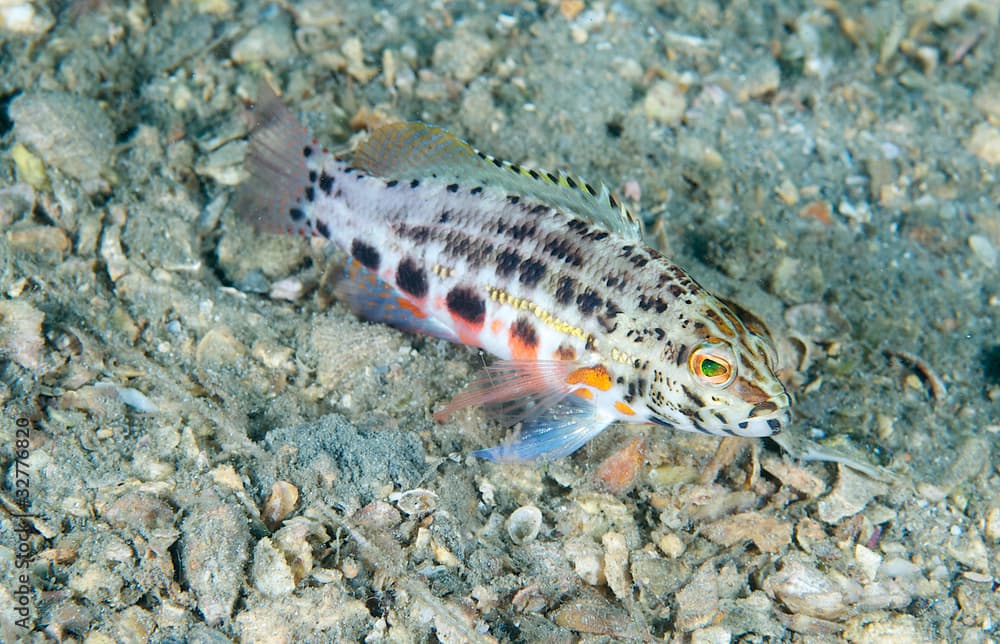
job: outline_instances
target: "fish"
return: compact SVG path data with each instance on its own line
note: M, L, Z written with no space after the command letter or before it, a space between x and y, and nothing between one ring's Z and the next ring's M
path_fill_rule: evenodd
M248 107L247 179L238 186L233 207L242 219L262 231L322 238L340 247L348 257L336 288L337 297L361 318L482 350L496 357L472 382L432 416L443 423L461 409L480 408L515 428L507 440L473 454L498 463L549 460L571 455L616 421L722 436L762 437L776 434L789 425L791 400L777 374L778 361L773 338L760 320L741 307L710 294L683 269L643 241L643 225L604 184L593 185L569 173L533 169L486 154L441 128L418 122L398 122L378 128L350 154L332 154L307 131L265 82L255 103Z

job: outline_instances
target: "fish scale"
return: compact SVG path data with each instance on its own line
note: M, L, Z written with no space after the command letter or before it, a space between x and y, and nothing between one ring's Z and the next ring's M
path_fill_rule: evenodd
M347 161L323 150L264 84L253 112L246 164L250 177L238 189L235 210L260 229L327 238L352 256L337 289L340 297L361 317L484 349L499 359L434 416L443 421L464 407L481 407L518 427L505 444L475 454L493 460L516 461L569 455L616 420L722 435L761 436L775 433L788 424L790 400L775 372L776 356L767 328L743 309L710 295L680 267L643 243L641 225L607 189L564 174L527 169L480 152L442 130L419 123L399 123L379 129Z

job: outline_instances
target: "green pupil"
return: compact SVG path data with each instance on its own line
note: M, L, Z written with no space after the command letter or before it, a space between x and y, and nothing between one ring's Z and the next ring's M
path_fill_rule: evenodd
M700 367L703 375L707 377L712 378L726 374L726 368L721 364L713 360L705 358L701 363Z

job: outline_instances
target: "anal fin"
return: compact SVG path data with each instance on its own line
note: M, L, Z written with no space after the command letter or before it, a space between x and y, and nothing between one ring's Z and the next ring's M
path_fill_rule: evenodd
M613 420L600 412L592 403L576 396L566 396L563 400L538 415L525 419L508 440L498 446L472 453L477 457L496 462L522 462L540 459L551 460L567 456L575 452L605 429Z
M422 311L403 294L352 258L346 263L342 274L335 284L335 294L339 300L346 304L356 315L367 320L388 324L405 331L441 338L453 342L459 341L454 331Z

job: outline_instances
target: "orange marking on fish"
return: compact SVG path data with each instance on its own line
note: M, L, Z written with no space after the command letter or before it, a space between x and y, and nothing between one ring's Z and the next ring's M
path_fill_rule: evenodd
M503 321L498 318L493 321L490 326L492 332L496 335L500 335L503 325Z
M421 319L426 318L426 313L416 305L404 298L401 297L396 300L399 307L407 311L416 318Z
M589 389L585 388L580 388L572 391L571 393L585 399L592 400L594 396L593 392Z
M599 366L582 368L575 370L568 375L565 381L569 385L582 384L604 391L610 390L612 384L611 377L604 366L598 365Z
M636 412L628 405L620 401L616 401L614 404L615 409L621 413L630 416L634 416Z

